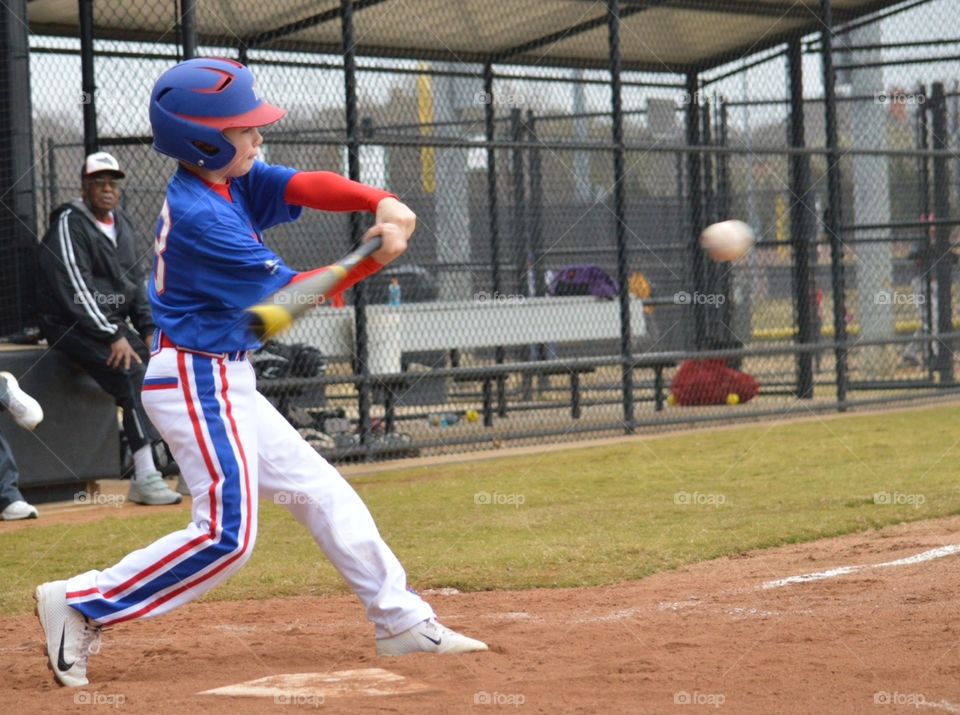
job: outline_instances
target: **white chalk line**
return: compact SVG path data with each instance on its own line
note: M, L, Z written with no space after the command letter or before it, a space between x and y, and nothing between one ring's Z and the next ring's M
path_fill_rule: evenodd
M874 569L913 565L945 557L960 552L960 545L949 545L920 553L912 556L883 563L847 566L770 581L761 584L760 589L772 589L799 583L824 580L850 574Z
M914 707L926 707L943 710L950 713L960 714L960 706L958 706L945 700L935 701L937 702L923 700L916 703Z

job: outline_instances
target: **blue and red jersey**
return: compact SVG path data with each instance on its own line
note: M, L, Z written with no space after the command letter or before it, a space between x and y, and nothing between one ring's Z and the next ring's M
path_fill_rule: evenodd
M181 166L171 179L157 225L154 265L148 292L154 321L159 329L174 345L193 350L216 353L257 349L260 345L249 329L248 308L259 303L299 275L263 243L263 231L299 217L302 206L335 211L376 210L377 202L391 194L324 172L302 172L257 161L245 176L231 179L229 185L214 186ZM364 277L378 268L371 263L360 272Z

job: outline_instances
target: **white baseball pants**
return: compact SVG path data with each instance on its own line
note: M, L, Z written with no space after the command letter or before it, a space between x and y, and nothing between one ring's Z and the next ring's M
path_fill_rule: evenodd
M258 496L284 505L311 533L319 546L361 601L378 638L395 635L434 615L430 606L407 588L405 570L380 536L371 515L355 491L256 390L255 374L248 360L162 348L151 359L144 382L143 403L149 417L170 448L192 493L192 524L124 557L118 564L102 571L92 570L68 580L67 603L103 626L161 615L202 595L237 571L251 555L257 533Z

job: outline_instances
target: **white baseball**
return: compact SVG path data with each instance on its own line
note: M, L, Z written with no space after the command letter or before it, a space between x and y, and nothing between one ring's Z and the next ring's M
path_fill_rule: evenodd
M754 233L750 226L742 221L736 220L728 220L712 224L703 230L700 239L700 245L708 254L712 260L720 262L734 261L746 255L753 246L755 239Z

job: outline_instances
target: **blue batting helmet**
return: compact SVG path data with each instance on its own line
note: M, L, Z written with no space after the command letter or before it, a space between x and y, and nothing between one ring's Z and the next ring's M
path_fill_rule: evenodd
M223 135L223 130L234 127L260 127L276 122L285 115L285 111L260 99L253 90L254 76L244 65L232 60L221 58L197 58L181 62L164 72L155 83L150 99L150 120L154 137L153 148L159 152L190 164L213 170L223 169L235 156L235 148Z

